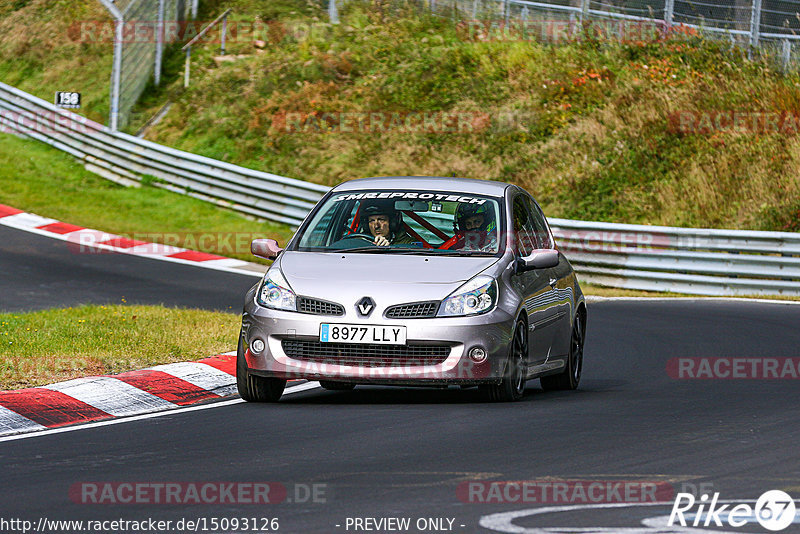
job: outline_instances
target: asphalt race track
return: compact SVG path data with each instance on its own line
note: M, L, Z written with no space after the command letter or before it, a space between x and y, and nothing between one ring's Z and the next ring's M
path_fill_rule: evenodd
M583 381L577 392L544 392L531 380L522 403L484 404L475 390L440 390L361 387L351 392L327 392L317 388L286 396L277 406L222 402L202 410L177 412L164 416L0 442L2 518L62 520L200 520L199 532L245 532L229 520L279 518L279 532L492 532L478 522L504 532L561 532L584 527L587 532L673 532L641 526L669 513L673 504L584 508L573 494L567 502L469 502L462 491L465 484L493 481L647 481L666 484L672 493L700 489L728 500L757 499L764 491L778 489L800 496L800 391L798 379L675 379L666 371L671 358L787 358L800 356L800 306L752 302L679 300L590 302ZM78 302L113 302L123 294L129 302L154 302L221 309L237 305L253 278L125 256L70 257L63 244L0 227L1 309L21 309L68 305ZM286 488L287 497L273 504L93 504L80 490L134 484L188 483L273 483L271 496ZM410 529L370 528L355 528L354 518L410 518ZM741 527L706 531L768 532L755 523ZM516 511L521 515L512 520L495 514ZM781 532L800 532L797 522ZM434 520L417 528L417 520Z
M18 311L73 306L81 304L120 304L123 297L129 304L155 304L241 312L244 293L258 280L254 277L228 273L123 254L94 254L78 253L65 242L0 225L0 311Z

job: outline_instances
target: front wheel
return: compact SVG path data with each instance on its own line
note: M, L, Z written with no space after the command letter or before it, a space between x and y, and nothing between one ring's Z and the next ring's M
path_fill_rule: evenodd
M248 368L244 353L244 345L242 336L240 335L237 351L237 358L236 373L237 389L242 399L249 402L277 402L282 395L286 385L287 380L270 377L263 377L251 374Z
M541 377L540 381L543 389L548 391L553 390L573 390L578 387L581 377L583 357L583 348L585 331L584 320L579 312L575 317L571 336L570 352L564 369L560 374Z
M507 364L500 384L480 387L491 402L510 402L522 399L526 382L527 338L527 329L524 321L520 318L515 327Z

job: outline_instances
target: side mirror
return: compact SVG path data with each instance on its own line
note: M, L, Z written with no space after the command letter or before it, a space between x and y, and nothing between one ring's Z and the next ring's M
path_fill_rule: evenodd
M277 241L273 239L256 239L251 242L251 253L256 256L261 258L273 260L277 258L278 256L284 249L280 247Z
M517 271L522 272L537 269L549 268L557 266L559 262L559 255L558 250L552 249L539 249L532 251L530 255L517 259Z

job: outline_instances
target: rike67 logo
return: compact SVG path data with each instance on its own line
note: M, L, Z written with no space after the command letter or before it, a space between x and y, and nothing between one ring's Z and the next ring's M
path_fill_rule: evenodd
M668 522L668 526L719 527L732 527L737 528L756 522L766 529L772 531L780 531L785 529L795 521L796 511L796 505L792 498L785 492L778 490L772 490L766 492L759 497L753 506L747 503L737 503L733 501L719 501L719 493L714 493L710 500L708 495L702 495L698 500L690 493L679 493L676 497Z

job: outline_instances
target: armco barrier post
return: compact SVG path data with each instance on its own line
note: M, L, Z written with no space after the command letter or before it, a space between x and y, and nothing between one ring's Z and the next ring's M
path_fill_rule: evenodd
M109 128L113 131L117 131L120 105L120 87L122 64L122 55L123 51L122 47L124 35L124 17L122 13L114 3L114 0L100 0L115 20L114 56L111 75Z
M190 76L191 52L191 46L188 46L185 50L185 57L184 80L184 88L189 88Z
M338 24L339 20L338 9L337 10L336 0L329 0L328 6L328 10L329 18L330 22L334 24Z
M112 70L111 85L110 120L109 128L113 131L118 131L120 107L122 62L124 31L124 20L120 18L115 23L115 32L114 55Z
M753 0L751 14L750 37L750 43L751 49L759 47L759 34L760 30L761 8L761 0Z
M782 67L784 72L788 72L791 60L791 51L792 45L789 39L784 39L782 42Z
M674 11L674 0L666 0L665 5L664 18L666 31L669 32L671 29L673 23Z
M226 51L226 44L227 22L227 14L223 18L222 26L221 47L221 55L225 55Z
M156 52L154 64L154 82L157 87L160 83L161 71L164 41L164 32L165 0L158 0L158 18L156 30Z
M184 45L183 49L185 53L184 86L186 89L189 85L190 79L191 53L191 47L197 42L212 28L222 21L223 23L222 48L222 53L225 54L225 34L227 30L227 17L233 9L229 8L219 16L212 22L203 28L194 38Z

